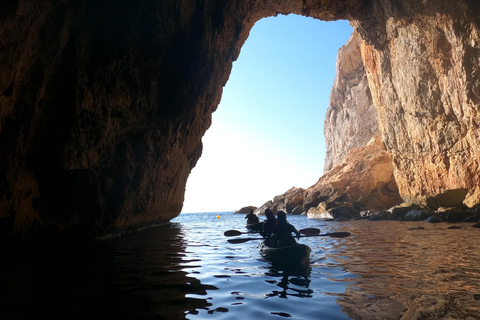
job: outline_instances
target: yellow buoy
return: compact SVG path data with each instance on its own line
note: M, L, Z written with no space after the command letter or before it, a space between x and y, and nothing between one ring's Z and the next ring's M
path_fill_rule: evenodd
M217 215L217 219L220 219L220 215Z

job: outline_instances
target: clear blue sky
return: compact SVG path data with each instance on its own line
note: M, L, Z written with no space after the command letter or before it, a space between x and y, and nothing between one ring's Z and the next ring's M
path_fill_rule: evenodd
M294 186L306 188L314 184L322 176L325 157L325 143L323 133L323 123L335 74L337 51L346 43L353 30L347 21L326 22L294 15L265 18L256 23L242 49L238 60L234 62L232 72L224 89L221 102L213 116L212 125L203 138L203 153L187 182L183 212L204 212L233 211L249 205L260 206Z

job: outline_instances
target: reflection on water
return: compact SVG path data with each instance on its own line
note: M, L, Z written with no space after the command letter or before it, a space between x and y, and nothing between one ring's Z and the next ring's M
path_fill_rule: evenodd
M172 225L144 230L138 233L103 241L87 252L52 252L45 250L28 257L16 256L16 261L4 261L1 271L0 280L2 287L0 295L0 319L28 319L41 316L63 319L92 319L96 318L117 319L184 319L184 313L209 306L208 300L197 298L193 299L185 298L186 294L194 294L199 297L207 295L207 290L216 290L215 286L202 284L198 279L190 276L188 270L197 267L199 260L186 259L186 247L180 225Z
M302 298L312 298L314 291L309 288L310 281L308 275L302 276L294 276L287 274L279 274L278 276L282 280L267 280L265 281L271 284L274 284L280 288L275 290L265 296L272 297L277 296L281 298L295 297ZM277 272L274 268L273 273L267 274L269 276L276 277L275 273Z
M355 221L343 223L325 222L298 216L288 218L297 228L318 227L324 232L341 231L351 232L352 236L344 238L317 237L303 238L299 241L312 248L310 265L296 268L274 265L263 259L258 250L259 241L250 241L240 244L229 244L223 232L230 229L245 231L243 216L227 213L219 215L210 213L182 215L169 225L144 230L137 233L102 241L85 251L42 251L24 256L4 257L0 266L0 319L28 319L36 317L71 319L225 319L369 319L480 319L480 258L479 229L471 228L469 224L457 224L461 229L447 229L449 225L384 221Z
M407 223L388 221L371 222L367 221L357 221L344 224L354 235L341 244L333 245L335 253L329 254L349 272L357 276L347 280L355 283L348 284L345 293L337 300L346 314L355 319L480 319L480 253L479 230L468 224L456 224L460 229L449 229L447 224Z

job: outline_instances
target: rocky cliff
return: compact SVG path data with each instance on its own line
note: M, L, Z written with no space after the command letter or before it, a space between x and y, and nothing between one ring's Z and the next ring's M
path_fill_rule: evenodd
M258 208L256 213L261 214L267 207L276 212L281 210L290 214L306 214L311 218L340 219L348 219L359 218L363 212L384 210L402 203L394 177L394 168L391 155L385 147L377 134L364 146L355 148L349 151L342 161L320 178L316 184L306 189L293 188L282 194Z
M91 0L61 1L5 0L0 5L0 229L3 236L35 237L60 233L91 237L148 224L165 222L180 213L186 180L201 154L201 137L210 125L211 114L217 106L234 61L253 24L262 17L293 13L325 20L348 19L360 35L362 57L374 106L378 109L379 130L388 152L392 153L395 175L402 197L418 201L447 189L461 187L471 190L479 185L479 53L478 15L480 5L474 0L451 1L411 0L321 0L153 1L120 0L115 3Z
M324 125L324 132L326 147L326 156L324 168L324 172L326 173L342 161L350 150L356 148L365 146L373 137L379 133L377 110L373 104L372 98L361 54L361 42L360 35L354 31L351 37L348 41L338 52L336 68L336 75L330 96L329 105L325 116Z
M372 1L369 7L370 19L352 22L363 38L361 49L374 104L378 110L380 129L387 149L392 153L395 166L395 176L401 197L417 202L449 189L464 188L469 190L478 187L480 182L480 136L479 125L480 97L479 64L480 52L479 23L480 3L471 1L386 1L380 2Z

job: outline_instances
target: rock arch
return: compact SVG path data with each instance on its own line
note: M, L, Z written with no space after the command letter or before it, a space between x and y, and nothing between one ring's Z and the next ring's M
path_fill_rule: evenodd
M479 185L478 106L480 87L478 80L479 49L478 20L479 5L474 1L320 0L152 1L121 0L114 5L93 0L61 1L6 0L0 4L0 121L0 227L3 235L27 237L59 233L94 236L147 224L167 221L180 212L187 177L201 154L201 137L210 125L210 116L218 104L234 60L254 23L265 16L294 13L325 20L348 19L363 38L362 53L374 102L379 111L380 128L386 145L393 155L400 188L406 198L418 199L455 186L462 186L471 189Z

